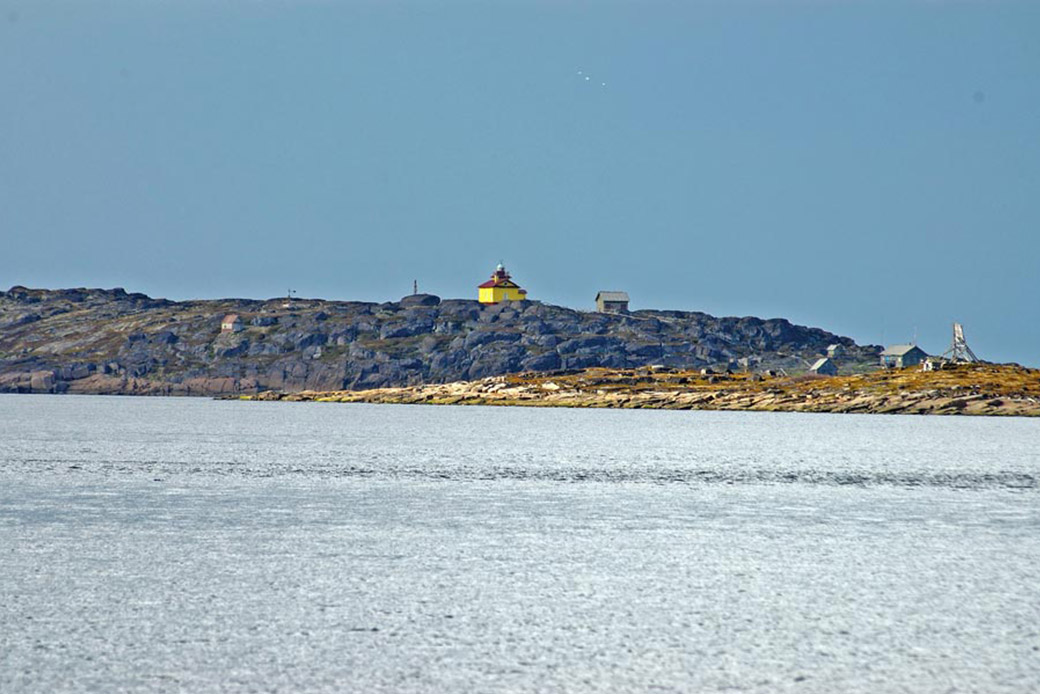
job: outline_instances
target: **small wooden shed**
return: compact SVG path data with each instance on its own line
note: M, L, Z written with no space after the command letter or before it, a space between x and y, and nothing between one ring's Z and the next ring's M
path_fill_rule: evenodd
M604 313L620 313L628 311L629 297L627 293L622 291L599 291L596 296L595 300L597 311Z
M825 358L818 359L810 368L810 372L819 375L833 376L838 374L838 369L834 362L829 358Z
M917 346L912 344L891 345L880 354L880 365L887 368L903 368L920 364L929 355Z

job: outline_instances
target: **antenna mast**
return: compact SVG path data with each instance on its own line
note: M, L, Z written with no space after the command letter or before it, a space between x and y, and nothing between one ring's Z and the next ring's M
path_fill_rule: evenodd
M953 327L953 338L951 346L942 356L954 363L972 363L980 361L967 344L965 339L962 324L954 322Z

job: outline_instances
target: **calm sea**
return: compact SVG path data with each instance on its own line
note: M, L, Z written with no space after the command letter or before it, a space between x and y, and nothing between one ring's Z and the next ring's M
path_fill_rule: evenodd
M221 402L199 399L0 395L0 692L1017 692L1040 691L1040 420Z

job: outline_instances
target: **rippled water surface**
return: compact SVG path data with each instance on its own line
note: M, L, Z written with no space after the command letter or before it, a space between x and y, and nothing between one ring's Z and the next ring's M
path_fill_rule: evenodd
M1040 422L1034 420L692 412L610 411L221 402L197 399L0 396L0 692L713 692L1040 692Z

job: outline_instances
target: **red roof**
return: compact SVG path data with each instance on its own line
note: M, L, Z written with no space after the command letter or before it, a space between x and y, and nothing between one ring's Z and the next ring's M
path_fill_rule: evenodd
M487 288L500 287L519 288L516 284L507 278L503 279L491 279L477 286L480 288Z
M493 288L497 287L518 289L522 293L526 294L526 291L520 288L516 283L512 281L508 273L501 265L493 274L490 280L478 285L478 288Z

